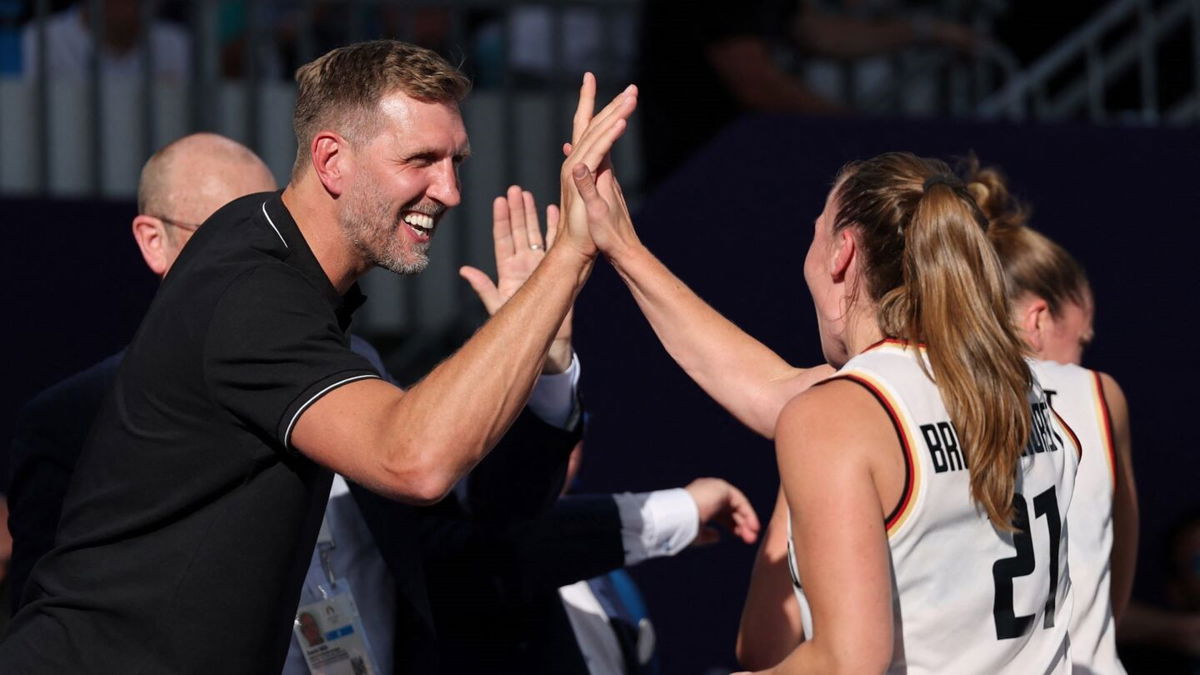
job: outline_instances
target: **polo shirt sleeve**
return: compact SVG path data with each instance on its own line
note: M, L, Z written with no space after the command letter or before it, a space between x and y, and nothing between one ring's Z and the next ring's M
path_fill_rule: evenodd
M218 404L251 427L271 437L284 447L290 447L290 435L300 415L322 396L345 384L380 376L366 359L350 350L348 335L341 329L335 310L325 295L310 284L299 271L283 265L262 266L241 276L230 284L215 307L206 338L203 365L209 391Z

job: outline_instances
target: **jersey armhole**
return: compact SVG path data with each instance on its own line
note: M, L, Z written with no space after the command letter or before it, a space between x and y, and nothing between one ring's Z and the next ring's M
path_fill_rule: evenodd
M1116 485L1116 467L1117 461L1114 434L1110 408L1105 395L1101 374L1097 371L1092 371L1096 403L1098 408L1098 414L1101 424L1106 457L1109 463L1110 473L1115 491Z
M889 399L873 382L856 374L848 373L839 373L813 386L817 386L839 380L843 380L854 383L862 387L871 394L886 412L900 443L904 462L905 474L903 489L896 505L884 519L885 528L890 536L911 504L913 496L913 479L914 467L913 449L903 429L898 412Z

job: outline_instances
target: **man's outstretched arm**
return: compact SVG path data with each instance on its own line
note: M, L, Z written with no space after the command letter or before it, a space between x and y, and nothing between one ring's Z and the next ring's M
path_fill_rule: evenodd
M407 392L376 379L363 379L340 386L317 399L300 416L289 439L291 445L310 458L371 489L399 499L422 503L437 501L488 452L523 407L555 335L591 269L596 250L584 223L568 227L529 279L463 347ZM630 87L595 117L563 166L564 179L576 164L595 170L601 166L636 105L636 90ZM590 107L594 96L594 80L591 92L583 91L579 105Z

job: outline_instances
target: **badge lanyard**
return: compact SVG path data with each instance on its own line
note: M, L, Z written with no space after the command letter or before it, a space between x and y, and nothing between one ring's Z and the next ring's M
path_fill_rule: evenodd
M294 632L309 671L314 675L374 675L380 672L368 645L368 639L348 581L338 577L332 560L336 544L327 518L323 518L317 541L317 554L325 579L316 586L321 599L298 607L294 626Z

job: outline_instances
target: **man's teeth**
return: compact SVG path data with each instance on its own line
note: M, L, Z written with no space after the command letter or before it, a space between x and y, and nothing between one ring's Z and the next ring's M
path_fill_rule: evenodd
M413 227L424 231L432 229L434 225L434 221L433 217L422 213L411 212L404 214L402 219L407 224Z

